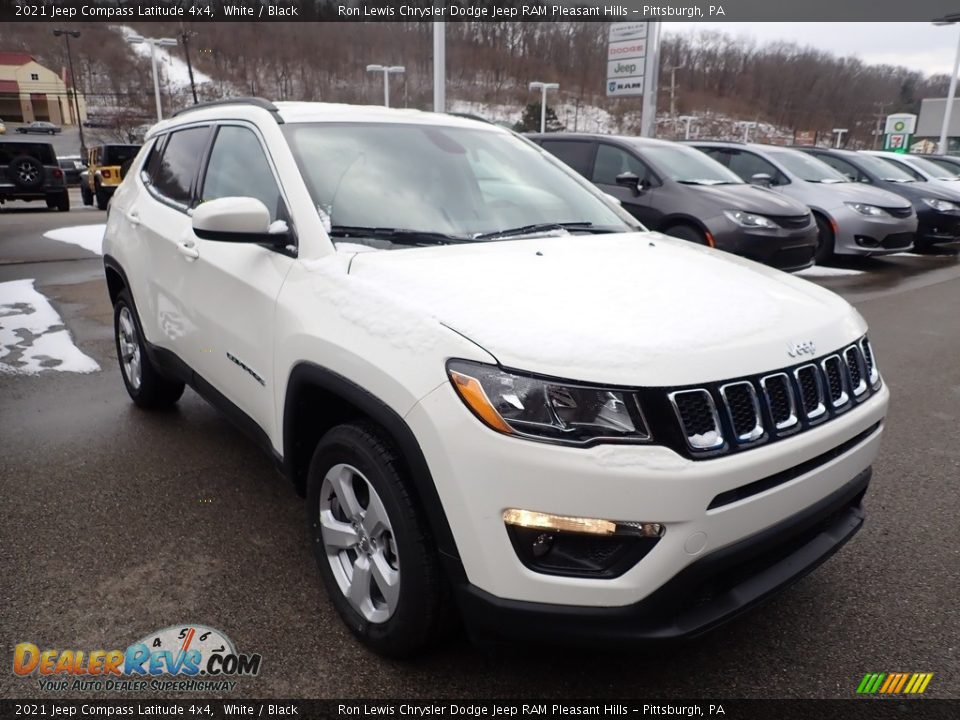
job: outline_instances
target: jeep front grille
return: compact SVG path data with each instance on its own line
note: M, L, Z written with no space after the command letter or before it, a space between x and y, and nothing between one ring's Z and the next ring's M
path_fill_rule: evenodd
M672 410L672 420L680 429L679 445L673 445L677 433L661 426L660 436L669 445L693 458L711 457L771 442L807 429L836 416L870 397L881 386L869 340L864 339L815 361L757 376L693 387L667 389L666 397ZM646 405L663 407L655 389L641 390L641 401ZM660 422L667 422L661 415Z

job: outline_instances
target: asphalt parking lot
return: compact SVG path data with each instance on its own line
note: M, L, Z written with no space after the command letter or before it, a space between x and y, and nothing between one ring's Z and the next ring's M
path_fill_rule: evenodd
M824 566L770 603L697 641L653 650L542 653L528 646L493 653L455 637L430 657L411 663L384 661L356 644L325 597L307 540L305 504L256 447L190 390L172 413L148 414L134 409L124 391L114 355L111 314L98 255L42 236L51 228L104 222L104 212L81 208L76 191L73 212L59 213L16 203L0 207L0 282L29 278L52 303L82 351L102 367L89 374L47 371L34 375L0 374L0 487L5 507L0 529L0 630L8 664L16 643L31 642L46 648L120 648L153 630L190 621L222 629L242 651L263 654L261 674L243 681L231 696L327 698L373 697L516 698L604 697L695 698L782 697L850 698L865 672L933 672L926 696L960 698L960 492L960 362L960 261L956 251L843 262L835 272L813 279L850 299L868 320L881 371L893 395L884 443L867 500L869 519L859 536ZM18 678L0 671L0 698L37 697L37 681Z

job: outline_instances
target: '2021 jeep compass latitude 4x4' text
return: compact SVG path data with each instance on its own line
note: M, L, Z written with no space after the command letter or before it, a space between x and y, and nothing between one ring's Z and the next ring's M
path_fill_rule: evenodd
M245 99L198 106L156 125L109 206L104 255L123 381L134 402L143 407L169 406L189 384L257 437L309 502L309 526L321 576L340 615L359 638L383 654L415 653L437 635L446 608L456 608L476 638L532 637L589 642L690 636L712 628L818 565L860 529L872 461L877 453L888 399L861 316L839 297L804 280L691 243L644 231L618 205L546 152L503 128L449 115L379 108Z

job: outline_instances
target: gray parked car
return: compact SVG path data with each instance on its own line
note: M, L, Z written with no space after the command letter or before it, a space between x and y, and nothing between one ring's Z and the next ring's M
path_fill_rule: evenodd
M891 192L853 182L823 162L798 150L777 146L714 141L693 141L694 146L725 165L743 179L769 187L809 206L819 227L818 263L834 254L855 255L878 255L912 249L917 228L917 217L910 202Z
M16 132L20 134L48 134L53 135L61 132L61 128L58 126L46 121L35 121L17 128Z
M642 138L586 134L550 133L530 138L619 201L625 209L650 229L694 242L716 247L790 272L812 266L818 238L817 227L807 207L780 194L744 183L738 176L694 149L672 142Z

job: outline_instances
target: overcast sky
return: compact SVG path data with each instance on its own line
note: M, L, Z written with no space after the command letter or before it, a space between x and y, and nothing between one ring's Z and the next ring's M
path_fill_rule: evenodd
M960 25L948 26L935 26L930 23L831 23L827 22L809 23L782 23L691 22L687 23L664 23L666 33L691 32L708 29L716 29L735 36L751 36L761 43L776 40L788 40L843 56L854 55L866 63L902 65L929 74L951 73L960 35Z

